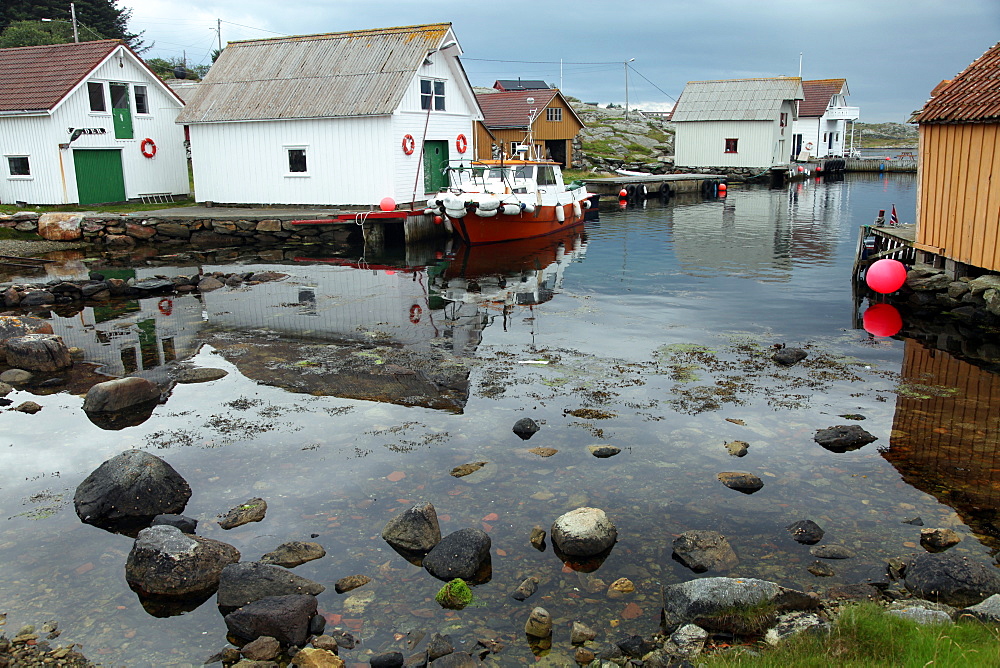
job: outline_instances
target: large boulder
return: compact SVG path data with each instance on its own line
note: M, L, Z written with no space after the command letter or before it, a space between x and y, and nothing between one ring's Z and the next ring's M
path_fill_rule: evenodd
M135 406L148 404L160 399L160 389L157 384L147 379L139 377L127 377L95 384L87 393L83 407L84 411L88 413L116 412Z
M307 594L316 596L325 590L325 586L295 574L281 567L257 562L243 562L228 565L222 570L217 595L217 605L224 613L267 597Z
M48 372L61 370L72 366L72 361L68 348L60 336L52 334L30 334L8 338L4 343L4 348L8 365L28 370Z
M236 548L228 544L199 536L186 534L175 526L158 525L141 530L126 561L126 581L133 590L145 596L180 598L190 598L209 595L217 588L222 570L226 565L237 562L241 555Z
M683 624L691 623L708 630L739 634L758 633L771 626L778 613L789 610L804 610L816 608L819 604L819 598L794 590L784 588L772 582L751 578L709 577L663 587L663 621L668 630L679 628Z
M37 232L42 238L52 241L75 241L82 238L82 226L85 216L81 213L48 212L40 215L37 224Z
M390 520L385 526L382 532L382 538L394 548L405 552L428 553L441 539L441 533L435 508L430 502L416 504Z
M318 609L316 596L305 594L270 596L248 604L226 615L225 622L230 634L245 641L252 641L259 637L268 636L276 639L283 645L288 646L292 645L301 647L306 641L309 635L310 624Z
M673 557L678 561L696 573L701 573L710 570L728 570L738 565L738 558L725 536L717 532L704 530L691 530L682 533L673 542Z
M74 504L77 514L83 522L111 530L129 532L149 525L154 517L161 514L173 514L182 512L191 495L191 488L181 475L162 459L144 451L130 449L104 462L77 487L74 498Z
M587 557L599 555L610 550L615 544L617 537L616 527L602 509L581 507L562 515L555 520L551 528L551 537L554 547L563 554L574 557Z
M476 528L466 528L445 536L423 559L423 567L432 575L444 581L450 581L457 578L469 581L477 581L477 573L490 556L491 539L483 530Z
M1000 573L996 568L964 556L947 553L923 553L909 560L905 567L904 582L907 590L917 597L961 608L975 605L996 594L1000 594Z
M6 340L11 338L33 334L53 334L53 330L49 322L39 318L28 316L0 316L0 359L2 359L6 349Z

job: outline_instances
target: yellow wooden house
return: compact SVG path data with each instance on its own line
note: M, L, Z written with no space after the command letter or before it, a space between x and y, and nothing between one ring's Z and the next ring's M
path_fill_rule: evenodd
M969 274L970 267L1000 273L1000 110L1000 43L997 43L952 80L940 83L922 110L913 119L919 126L919 143L916 248L924 261L947 269L957 276Z
M569 168L573 160L572 144L576 136L585 125L559 90L548 88L541 89L501 91L492 93L477 93L476 97L482 110L484 120L476 123L476 158L489 159L502 150L504 158L517 158L530 133L534 146L535 155L547 157Z

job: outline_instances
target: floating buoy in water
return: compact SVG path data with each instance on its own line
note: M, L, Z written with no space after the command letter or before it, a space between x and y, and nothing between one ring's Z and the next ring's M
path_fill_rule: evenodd
M727 194L727 184L723 182L718 184L717 188L718 196L723 197Z
M390 197L384 197L380 202L380 209L383 211L391 211L395 210L396 206L394 199Z
M863 314L863 325L865 330L875 336L891 337L897 334L902 328L903 322L900 314L894 306L882 303L870 306Z
M626 199L628 195L627 189L623 188L622 188L619 193L619 198L622 199Z
M865 279L868 286L876 292L884 294L896 292L904 285L907 273L905 265L897 260L884 258L877 261L870 266L866 272Z

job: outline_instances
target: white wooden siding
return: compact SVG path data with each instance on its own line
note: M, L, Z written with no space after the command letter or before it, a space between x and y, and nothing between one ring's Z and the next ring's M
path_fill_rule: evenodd
M676 123L675 152L675 164L680 167L743 167L764 169L772 166L776 140L777 121L692 121ZM737 153L725 153L725 142L726 138L737 138Z
M0 117L0 153L4 162L0 165L0 202L24 201L33 204L66 204L79 202L72 150L83 148L121 149L126 197L136 198L145 193L188 194L189 186L183 128L174 122L182 104L162 89L163 84L157 81L124 50L118 49L47 115L34 117ZM135 139L115 139L107 85L110 82L146 85L149 115L134 114L134 93L131 85L129 90ZM29 155L32 179L10 179L6 155ZM86 83L96 80L104 84L108 112L91 112ZM72 143L69 150L62 150L57 146L70 140L69 128L105 128L105 134L82 135ZM147 137L153 139L157 148L156 156L150 160L141 155L140 144Z

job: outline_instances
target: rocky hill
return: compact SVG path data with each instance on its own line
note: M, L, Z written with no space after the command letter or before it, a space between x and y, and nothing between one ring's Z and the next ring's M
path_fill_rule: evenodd
M903 147L917 146L918 131L915 125L890 122L886 123L867 123L857 122L854 126L856 143L862 148Z
M646 116L631 109L626 120L624 108L601 108L570 98L576 112L587 126L579 135L574 148L578 158L573 165L574 169L598 172L613 172L616 168L653 173L663 173L673 168L674 140L674 130L667 122L659 118Z

